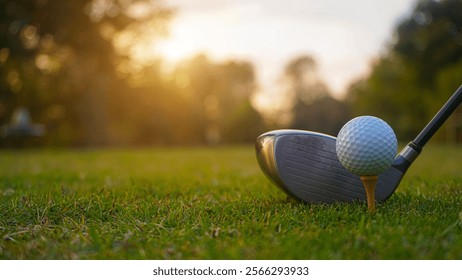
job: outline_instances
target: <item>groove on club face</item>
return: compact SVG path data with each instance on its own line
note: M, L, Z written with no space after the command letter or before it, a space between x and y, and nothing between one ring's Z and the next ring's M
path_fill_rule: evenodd
M263 172L278 186L291 196L304 202L311 203L324 203L366 201L365 190L359 176L352 174L343 167L337 157L335 147L336 137L308 131L290 130L278 130L266 133L260 136L256 143L257 158ZM376 189L376 198L378 202L383 202L394 192L405 172L398 169L393 166L379 176Z

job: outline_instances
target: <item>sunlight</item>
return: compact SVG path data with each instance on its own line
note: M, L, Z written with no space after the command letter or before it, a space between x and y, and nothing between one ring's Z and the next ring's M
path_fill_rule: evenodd
M154 48L157 54L164 58L169 63L177 63L182 60L193 56L197 54L204 54L213 59L223 60L232 59L251 58L250 54L255 47L255 43L250 40L246 40L243 32L242 19L242 9L227 9L221 10L181 13L173 18L169 26L169 35L164 39L154 42Z
M159 42L154 42L152 47L156 53L160 54L162 58L164 58L167 62L172 63L176 63L192 55L199 50L194 47L194 36L192 34L189 38L185 37L180 38L163 40Z
M158 33L156 24L145 24L142 28L130 29L116 34L113 38L113 42L117 52L126 55L129 59L133 69L139 69L150 65L160 58L170 67L185 59L192 56L197 53L206 52L206 48L201 48L193 27L190 26L187 21L173 20L170 35L164 37L153 35Z

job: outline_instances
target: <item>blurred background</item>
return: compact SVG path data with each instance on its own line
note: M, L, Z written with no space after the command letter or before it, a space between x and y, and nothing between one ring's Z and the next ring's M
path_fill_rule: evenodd
M369 114L383 118L393 127L399 139L409 141L417 134L462 82L462 0L324 1L317 0L261 1L194 0L0 0L0 146L4 148L19 146L57 146L212 145L252 143L259 134L272 129L285 128L305 129L336 135L344 123L355 116ZM462 142L462 114L460 109L447 122L434 141L453 143Z

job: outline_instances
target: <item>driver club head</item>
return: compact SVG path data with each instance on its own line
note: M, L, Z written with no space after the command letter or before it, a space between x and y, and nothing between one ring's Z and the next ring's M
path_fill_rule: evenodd
M336 152L336 138L329 135L309 131L295 130L275 130L260 135L256 141L256 156L262 170L269 179L289 195L301 201L314 204L342 202L366 201L366 193L360 177L347 171L338 160ZM379 175L375 194L377 202L383 202L390 197L397 187L409 165L399 154L390 168Z

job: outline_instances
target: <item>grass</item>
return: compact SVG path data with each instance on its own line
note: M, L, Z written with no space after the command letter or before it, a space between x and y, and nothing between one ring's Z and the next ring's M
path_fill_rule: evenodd
M142 149L54 150L0 151L0 259L462 259L462 172L462 148L457 146L433 146L427 147L406 175L397 192L371 216L363 204L305 205L291 201L263 176L256 162L253 147Z

